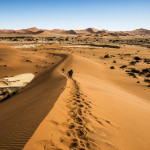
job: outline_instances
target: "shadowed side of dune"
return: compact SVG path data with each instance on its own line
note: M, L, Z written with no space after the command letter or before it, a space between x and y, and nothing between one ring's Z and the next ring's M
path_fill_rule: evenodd
M31 84L19 93L6 101L0 104L0 149L15 150L22 149L26 143L30 138L40 123L46 116L51 109L62 91L63 91L66 84L66 78L58 73L56 69L60 63L61 64L67 57L67 55L65 55L61 54L62 60L51 69L42 73L30 83Z

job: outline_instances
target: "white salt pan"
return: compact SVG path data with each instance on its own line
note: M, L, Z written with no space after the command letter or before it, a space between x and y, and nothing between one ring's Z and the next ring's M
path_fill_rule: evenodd
M5 78L0 81L0 87L21 87L25 86L30 82L31 82L34 77L35 76L31 73L27 73L25 74L21 74L13 77L9 77Z

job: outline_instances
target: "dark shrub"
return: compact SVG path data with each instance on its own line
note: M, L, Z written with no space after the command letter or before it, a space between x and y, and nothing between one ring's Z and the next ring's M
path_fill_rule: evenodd
M132 78L137 78L135 74L131 72L129 72L128 75L134 77Z
M146 76L146 77L150 77L150 73L149 72Z
M129 62L130 65L135 65L137 63L134 61Z
M124 65L119 68L126 68L128 66Z
M140 76L141 75L145 74L150 73L150 68L144 68L146 69L142 69L142 71L140 72Z
M109 54L107 54L103 57L105 58L109 58L110 57Z
M30 60L26 60L26 62L33 62Z
M150 64L150 59L144 59L144 62L148 64Z
M111 66L110 69L115 69L115 67L113 66Z
M141 58L137 56L133 58L138 61L142 59Z
M150 83L150 79L144 79L144 81Z
M140 71L135 69L136 68L132 68L131 71L131 72L136 73L140 73Z

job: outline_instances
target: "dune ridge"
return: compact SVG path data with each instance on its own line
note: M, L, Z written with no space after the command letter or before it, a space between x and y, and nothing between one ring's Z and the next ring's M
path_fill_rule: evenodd
M59 149L63 149L67 150L72 149L79 149L83 150L88 149L118 150L122 149L123 150L148 150L150 146L149 138L150 138L149 128L150 122L149 116L150 114L149 104L143 101L140 97L133 95L117 85L108 83L108 80L105 80L106 76L105 72L102 72L103 68L102 66L95 65L91 60L78 56L74 55L68 59L68 61L59 69L63 68L68 71L71 67L74 71L73 79L67 79L67 85L64 91L60 96L55 104L53 108L47 116L39 126L35 133L33 135L24 148L24 150L29 150L33 149L40 150L44 149L48 150ZM84 67L88 64L88 68ZM65 70L65 75L67 72Z

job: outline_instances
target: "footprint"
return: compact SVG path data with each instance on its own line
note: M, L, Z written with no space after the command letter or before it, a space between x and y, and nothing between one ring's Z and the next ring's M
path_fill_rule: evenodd
M76 119L75 117L75 122L81 125L83 124L83 120L79 117L77 117Z
M71 143L69 147L72 148L77 148L79 145L78 140L75 138L73 138Z
M90 105L86 102L83 103L88 106Z
M78 94L74 95L78 98L80 98L80 95Z
M80 100L76 100L76 102L80 103L81 101Z
M82 104L78 105L79 107L83 108L84 106L85 105Z
M81 139L80 141L80 145L83 147L85 147L85 145L83 141ZM85 150L85 148L80 148L80 150Z
M96 120L99 124L103 125L103 123L101 121L97 120Z
M106 120L105 121L109 124L111 124L110 121Z
M75 125L73 123L69 125L69 129L74 129L75 127Z
M80 109L78 109L78 114L81 115L82 115L82 110Z
M68 130L67 132L66 130L66 134L69 138L70 137L72 136L70 135L75 136L75 132L72 130Z
M74 101L73 105L77 105L76 101L75 103Z
M72 148L74 148L78 146L78 143L76 142L72 142L69 147Z
M85 132L83 128L78 128L80 129L76 129L78 137L82 138L80 137L85 136Z

